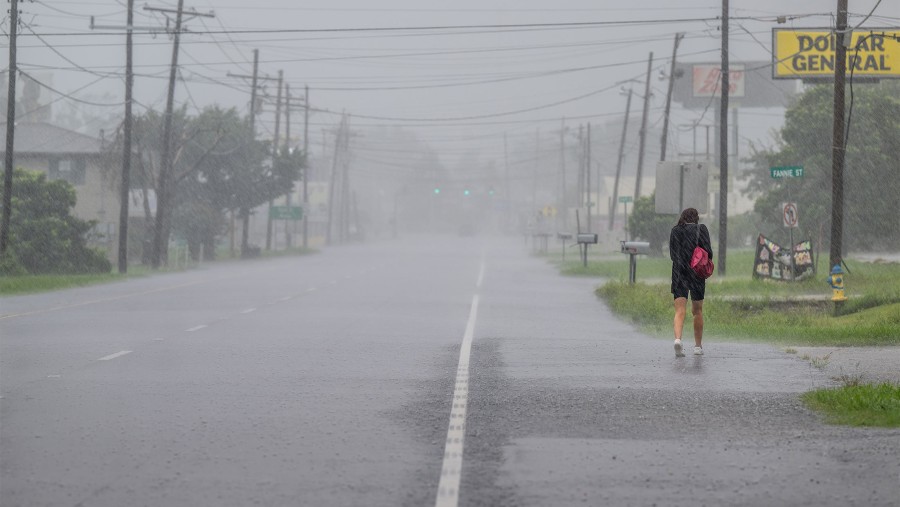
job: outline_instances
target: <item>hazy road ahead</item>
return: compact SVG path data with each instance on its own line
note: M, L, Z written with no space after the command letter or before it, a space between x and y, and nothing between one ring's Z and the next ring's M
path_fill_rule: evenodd
M210 266L187 273L155 276L116 284L0 300L0 504L4 506L387 506L456 505L459 484L458 505L558 506L563 505L900 505L900 431L826 427L796 399L798 392L833 383L807 363L767 346L722 344L709 337L704 358L675 359L668 341L647 337L614 318L591 292L596 281L560 277L545 261L530 256L519 240L425 237L386 243L337 247L313 256Z

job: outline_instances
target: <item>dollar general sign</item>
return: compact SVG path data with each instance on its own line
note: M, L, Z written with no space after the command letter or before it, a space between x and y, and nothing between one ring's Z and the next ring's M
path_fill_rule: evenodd
M833 32L828 29L773 29L773 78L778 79L833 78L836 41ZM900 78L900 30L892 29L867 29L852 33L851 43L847 50L847 71L848 75L852 72L854 77L881 78Z

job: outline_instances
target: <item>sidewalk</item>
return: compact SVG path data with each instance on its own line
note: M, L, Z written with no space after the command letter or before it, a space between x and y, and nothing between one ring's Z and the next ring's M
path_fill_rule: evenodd
M900 385L900 346L887 346L885 347L790 347L796 351L796 357L810 362L811 367L819 368L831 378L838 381L858 380L863 383L880 383L887 382Z

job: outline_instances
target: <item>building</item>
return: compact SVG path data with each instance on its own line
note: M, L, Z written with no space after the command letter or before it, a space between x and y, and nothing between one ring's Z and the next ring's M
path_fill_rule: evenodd
M106 249L110 256L114 254L118 228L119 206L119 195L117 173L106 168L103 163L103 140L42 122L18 122L15 128L14 161L15 167L44 172L52 180L62 179L71 183L76 191L77 201L73 214L81 219L96 221L92 243ZM6 147L0 146L4 153Z

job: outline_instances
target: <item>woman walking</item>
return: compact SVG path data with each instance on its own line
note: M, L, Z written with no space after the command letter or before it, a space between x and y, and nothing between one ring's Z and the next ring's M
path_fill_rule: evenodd
M695 274L690 265L694 249L697 245L706 250L711 259L713 255L709 232L706 226L699 223L699 212L693 208L687 208L682 212L677 225L672 228L669 241L670 257L672 261L672 272L671 291L674 297L675 314L674 319L674 348L676 357L684 357L682 345L682 332L686 313L687 299L690 295L694 332L694 355L702 355L703 316L702 311L705 288L705 280Z

